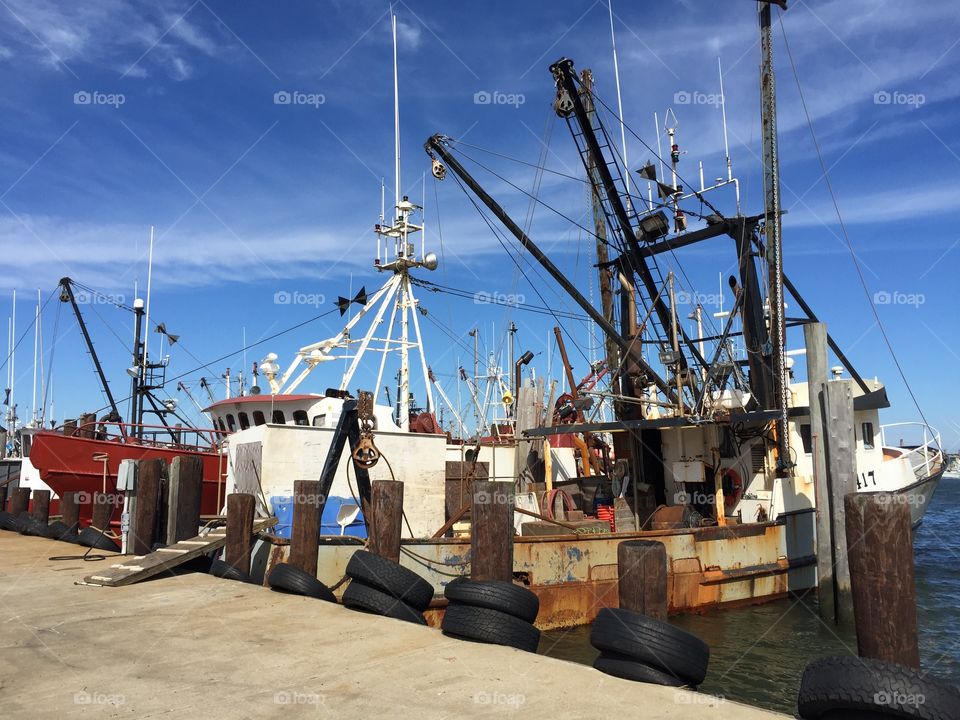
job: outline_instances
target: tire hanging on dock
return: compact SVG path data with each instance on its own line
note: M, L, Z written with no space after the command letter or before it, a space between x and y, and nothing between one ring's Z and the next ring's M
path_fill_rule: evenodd
M78 538L78 544L95 549L114 552L120 552L121 548L112 540L104 535L101 531L93 527L87 527L80 532Z
M268 585L274 590L318 599L334 603L338 601L332 591L315 577L295 566L285 563L279 563L273 568L268 578Z
M11 513L4 511L0 511L0 529L10 531L16 532L18 529L16 518Z
M444 591L445 597L453 603L486 608L506 613L529 623L534 623L539 611L539 599L534 593L523 587L508 581L479 581L461 577L449 582Z
M358 550L351 556L345 572L351 579L359 581L409 605L421 612L428 607L434 595L434 587L416 573L391 560L364 550Z
M594 668L608 675L628 680L671 687L682 687L687 686L695 689L689 682L672 674L641 663L632 657L611 652L602 652L593 663Z
M641 614L618 608L602 608L591 629L591 644L603 652L629 657L642 664L649 666L686 681L688 685L699 686L705 678L709 661L709 646L697 637L667 623Z
M425 625L426 621L422 612L392 595L367 585L361 581L353 580L344 591L342 599L343 605L349 608L408 622Z
M250 576L225 561L214 559L210 564L207 573L216 577L247 583L251 582Z
M530 652L537 652L541 632L531 624L512 615L492 609L455 603L451 603L446 610L441 625L444 634L453 637L485 643L503 645Z
M880 719L887 718L916 718L920 720L954 720L960 717L960 692L957 688L914 669L887 662L852 656L820 658L808 664L802 677L798 700L798 713L805 720L814 720L860 716Z

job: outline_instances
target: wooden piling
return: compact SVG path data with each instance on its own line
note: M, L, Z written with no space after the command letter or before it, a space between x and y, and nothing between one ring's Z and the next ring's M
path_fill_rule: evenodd
M371 552L399 563L404 491L404 482L396 481L379 480L372 482L371 518L369 518L369 539L368 548Z
M668 601L667 586L667 553L663 543L656 541L635 540L622 542L617 546L619 607L644 614L664 622L667 618Z
M882 493L852 493L845 495L845 526L859 656L920 668L916 609L914 557L909 500L913 496Z
M78 492L65 492L60 497L60 509L62 522L70 528L73 533L78 532L80 510Z
M226 543L223 560L245 574L250 572L254 516L256 500L254 495L246 493L233 493L227 496L227 510Z
M119 498L115 495L109 493L95 492L92 497L91 526L103 530L109 529L110 521L114 514L114 510Z
M131 524L130 538L128 544L129 551L135 555L144 555L150 553L156 540L162 481L162 475L165 468L164 459L156 458L137 461L136 502Z
M46 525L49 524L49 510L51 491L49 490L38 489L33 492L33 500L32 507L30 511L30 516Z
M827 380L827 331L824 323L809 323L804 326L810 430L816 510L816 546L819 612L822 618L835 621L834 585L832 547L831 499L828 481L823 423L823 388Z
M196 536L200 525L201 501L203 478L203 460L197 456L176 456L171 463L167 491L167 516L166 543L170 545Z
M471 578L475 580L501 580L510 581L513 577L513 544L514 540L513 507L512 499L508 491L510 486L505 483L475 481L474 486L474 496L472 512L471 551Z
M294 481L293 511L289 560L290 564L315 577L317 572L319 531L320 527L320 509L323 505L320 481Z
M31 488L21 487L13 489L10 504L10 512L16 519L22 513L28 511L31 492Z
M826 383L824 393L824 435L826 448L831 505L833 548L835 607L835 620L837 624L847 624L853 621L853 604L849 570L844 512L844 495L857 491L856 458L856 446L854 432L853 382L849 380L834 380Z

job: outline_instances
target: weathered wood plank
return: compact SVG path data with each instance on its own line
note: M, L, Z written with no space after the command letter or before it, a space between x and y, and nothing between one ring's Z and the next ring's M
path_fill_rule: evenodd
M131 558L108 569L84 578L84 582L88 584L115 587L134 583L157 575L201 555L223 547L226 542L226 529L219 529L186 541L182 541L169 548L161 548L157 551L141 556ZM256 533L277 524L276 517L255 520L252 531Z

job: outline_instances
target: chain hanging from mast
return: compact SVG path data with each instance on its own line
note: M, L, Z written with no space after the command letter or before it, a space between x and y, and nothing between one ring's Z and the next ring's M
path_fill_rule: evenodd
M776 91L773 57L770 2L762 2L759 11L762 65L761 72L761 95L765 213L764 230L766 237L769 291L768 306L771 347L770 359L775 386L775 402L778 412L776 440L778 474L784 474L790 463L788 412L788 383L785 358L784 292L781 223L781 205L777 140ZM778 3L782 8L786 3Z

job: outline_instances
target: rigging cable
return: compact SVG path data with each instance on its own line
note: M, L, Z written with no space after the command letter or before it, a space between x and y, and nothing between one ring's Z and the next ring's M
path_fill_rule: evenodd
M477 204L476 200L470 195L458 176L454 172L453 176L458 186L480 215L500 244L514 263L522 270L519 261L510 251L508 246L495 226ZM551 308L535 284L531 282L527 279L529 284L559 325L562 325L559 317L555 311ZM589 361L579 344L575 344L577 350L589 366ZM532 264L527 260L528 264L533 268Z
M822 171L838 220L839 225L848 249L859 280L885 344L912 401L925 425L929 425L917 398L898 359L879 314L876 305L873 301L851 241L847 232L822 154L820 146L816 137L799 78L797 70L786 35L781 12L777 14L786 49L797 86L801 102Z

